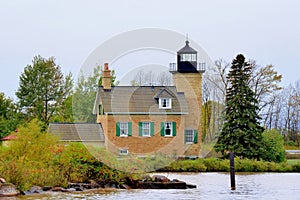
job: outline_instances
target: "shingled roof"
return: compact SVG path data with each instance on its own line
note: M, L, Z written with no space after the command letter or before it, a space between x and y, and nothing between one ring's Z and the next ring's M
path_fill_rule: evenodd
M197 51L191 47L189 46L189 42L187 39L186 44L182 49L181 49L176 53L197 53Z
M81 142L90 141L95 141L104 142L105 138L103 132L103 130L101 124L81 123L50 123L49 126L48 132L49 134L53 134L60 137L61 141Z
M104 111L104 113L109 114L188 114L188 109L184 93L177 91L175 86L116 86L111 88L111 90L104 90L103 87L99 87L95 101L93 113L96 114L99 112L99 104L102 104ZM172 98L172 109L159 109L158 102L158 98Z

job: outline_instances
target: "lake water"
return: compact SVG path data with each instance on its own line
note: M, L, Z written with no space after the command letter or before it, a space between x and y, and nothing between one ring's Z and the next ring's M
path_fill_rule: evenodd
M270 173L236 174L236 190L234 191L230 190L230 178L228 173L158 173L166 176L170 179L177 179L185 181L189 183L197 185L197 189L177 190L119 190L102 194L93 192L83 194L81 193L72 194L60 193L56 193L28 196L24 196L15 198L24 200L35 199L92 199L90 200L99 199L108 200L112 199L129 200L167 199L180 199L184 200L197 199L210 200L214 199L221 200L243 200L245 199L250 200L255 199L264 200L274 199L283 200L281 199L293 200L300 199L300 173Z

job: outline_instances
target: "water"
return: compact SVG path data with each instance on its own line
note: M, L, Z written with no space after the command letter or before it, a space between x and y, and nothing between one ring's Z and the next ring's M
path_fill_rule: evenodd
M245 199L249 200L256 199L254 200L277 199L279 200L284 199L292 200L300 199L300 173L270 173L236 174L236 190L234 191L230 190L230 179L228 173L168 173L161 173L170 179L174 179L174 178L185 181L189 183L197 185L197 189L177 190L118 190L113 192L101 193L97 193L91 192L83 194L81 193L72 194L60 193L55 193L39 195L18 197L17 199L27 200L32 199L77 199L88 199L93 200L97 199L110 200L114 199L129 200L144 200L153 199L157 200L174 199L188 200L197 199L209 200L213 199L222 200L240 200Z

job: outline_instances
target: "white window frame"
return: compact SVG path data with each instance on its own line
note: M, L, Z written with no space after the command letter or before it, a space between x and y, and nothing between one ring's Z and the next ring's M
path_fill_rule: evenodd
M194 137L195 135L194 130L190 129L186 129L188 130L185 130L185 137L184 135L185 139L185 143L188 144L194 144ZM192 134L191 140L192 139L191 141L187 141L187 133L189 130Z
M151 137L151 123L149 122L142 122L142 136L147 137Z
M164 136L167 137L172 137L173 135L173 122L164 122ZM169 124L170 134L167 134L166 132L167 128L167 124L168 126Z
M159 101L159 108L162 109L171 109L172 107L172 99L170 98L160 98ZM164 101L166 101L166 106L164 106Z
M119 154L122 155L128 155L128 149L120 149Z
M129 128L128 122L120 122L120 137L128 137L128 126Z

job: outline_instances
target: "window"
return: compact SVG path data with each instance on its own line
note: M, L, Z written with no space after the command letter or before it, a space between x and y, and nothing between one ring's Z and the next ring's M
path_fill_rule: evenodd
M120 125L120 136L128 136L128 123L124 122L121 122Z
M180 58L180 61L197 61L197 54L193 53L184 53L186 54L182 54Z
M176 122L161 122L161 136L176 136Z
M121 154L119 155L128 155L128 149L120 149L119 153Z
M197 143L198 141L198 131L196 130L185 130L185 142L186 144L190 144Z
M150 122L146 122L142 123L142 135L145 136L150 136Z
M159 108L162 109L170 109L172 104L171 98L160 98L159 101Z
M154 135L154 123L152 122L139 122L139 136L149 137Z
M117 122L116 125L116 136L121 137L133 136L132 135L132 123L130 122Z

